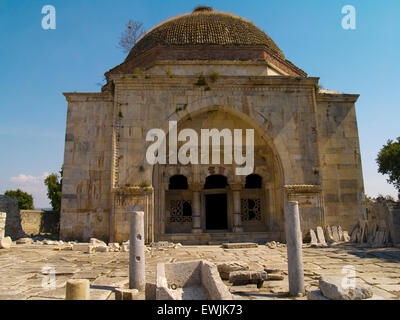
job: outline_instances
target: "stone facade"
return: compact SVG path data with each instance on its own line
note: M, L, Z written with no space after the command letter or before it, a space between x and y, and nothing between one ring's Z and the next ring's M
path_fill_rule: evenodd
M129 218L126 212L126 206L134 206L145 213L145 241L149 242L161 240L188 243L207 243L211 241L259 241L284 239L284 210L288 200L299 202L302 231L306 232L310 229L331 224L351 230L365 210L363 203L363 183L355 109L356 95L316 90L319 78L307 77L305 73L286 61L286 72L270 59L229 60L170 60L154 61L139 72L129 67L136 65L150 52L145 53L106 74L108 82L101 93L65 93L68 106L65 146L61 225L60 238L87 240L92 237L121 242L129 239ZM253 129L255 133L254 175L262 182L257 188L247 188L247 177L235 175L235 165L214 164L184 165L149 165L144 157L150 142L146 142L146 134L150 129L159 128L168 133L169 121L178 121L178 131L189 127L200 135L201 129ZM225 224L218 230L209 228L208 204L216 206L224 201ZM212 176L224 176L227 182L225 187L209 190L205 187ZM170 189L171 179L177 176L184 176L187 182L185 190Z

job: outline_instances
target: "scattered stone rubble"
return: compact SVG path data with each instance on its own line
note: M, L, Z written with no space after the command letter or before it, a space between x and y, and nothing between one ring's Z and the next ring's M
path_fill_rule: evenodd
M392 243L389 230L385 228L380 227L377 223L370 226L367 221L360 221L354 228L351 234L351 242L356 243L363 244L366 246L370 246L374 248L392 246Z
M129 252L129 240L121 244L116 242L108 244L101 240L95 238L91 238L89 242L79 242L73 241L65 242L61 240L56 241L56 240L45 239L41 240L36 240L33 238L24 237L17 240L16 243L18 245L28 245L32 244L41 245L47 245L56 246L52 249L57 250L67 250L78 251L90 254L96 252ZM162 242L151 243L150 248L146 248L146 251L156 250L175 249L182 247L182 244L178 243L174 243L166 242L160 241ZM8 240L4 240L4 243L8 243Z
M349 242L350 238L348 232L342 230L341 226L327 226L325 230L325 235L322 227L318 226L315 233L314 229L310 229L310 241L311 247L326 247L329 245L331 246L337 243L344 242Z
M345 283L349 283L343 277L333 276L322 276L319 281L319 286L320 290L315 290L308 293L307 298L309 300L358 300L369 299L373 297L373 293L370 286L357 283L354 277L354 286L349 285L348 287L343 285Z
M236 271L245 271L249 270L249 266L248 264L243 262L238 261L236 262L223 262L217 263L217 268L220 275L221 279L226 280L230 279L229 278L230 273Z
M256 271L250 270L249 266L247 263L239 261L230 261L226 262L222 262L216 263L218 271L222 280L229 280L234 286L238 286L253 285L262 286L262 282L267 281L276 281L285 280L281 270L267 267L265 265L263 271L258 270Z
M353 229L351 233L351 242L360 244L362 246L375 248L395 246L400 247L400 202L396 202L382 198L378 198L373 201L367 201L366 206L366 211L364 215Z
M154 242L150 244L150 246L152 249L161 250L173 248L176 249L183 246L179 243L174 243L166 241L160 241L158 242Z
M278 242L274 241L270 241L270 242L265 243L265 247L266 246L270 249L282 248L286 247L286 244L285 244Z

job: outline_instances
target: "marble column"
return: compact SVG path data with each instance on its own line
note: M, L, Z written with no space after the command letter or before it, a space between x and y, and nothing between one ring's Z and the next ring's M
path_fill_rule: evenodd
M239 232L243 232L242 222L241 215L241 199L240 192L242 189L242 185L240 184L235 184L230 186L233 192L233 232L237 233Z
M299 210L298 201L289 201L287 207L285 211L286 229L286 240L288 264L289 292L291 296L296 296L304 294L304 272L302 254L302 236L300 224Z
M144 235L144 212L140 211L133 211L127 208L127 210L131 220L130 229L129 268L129 289L136 289L140 291L144 291L146 282L145 279L145 268Z
M192 199L192 233L202 233L201 222L201 199L200 201L201 193L200 191L202 187L200 183L195 183L191 185L191 189L193 194Z

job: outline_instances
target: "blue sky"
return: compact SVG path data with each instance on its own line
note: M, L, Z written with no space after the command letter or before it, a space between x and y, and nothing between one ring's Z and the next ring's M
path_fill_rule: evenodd
M386 182L386 177L378 174L375 159L379 150L386 141L400 136L400 77L400 0L325 1L315 0L300 1L288 0L250 0L246 1L226 0L213 1L199 0L67 0L0 0L0 151L0 194L9 189L21 188L33 194L35 207L49 207L43 180L46 174L59 171L63 160L64 141L67 103L61 92L79 91L86 92L99 91L104 72L122 62L126 56L117 47L119 36L129 19L143 21L146 30L167 18L190 11L199 4L209 5L216 9L234 13L251 20L274 39L288 59L312 76L321 77L320 82L325 88L347 93L357 93L361 95L356 105L366 194L375 196L379 193L397 195L395 189ZM356 30L344 30L341 26L342 15L341 10L344 5L352 5L356 8L357 20ZM49 4L56 8L56 30L42 30L42 7Z

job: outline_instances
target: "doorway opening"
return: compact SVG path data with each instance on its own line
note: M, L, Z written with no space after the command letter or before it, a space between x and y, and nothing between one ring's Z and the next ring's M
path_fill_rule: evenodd
M205 196L206 214L206 230L223 230L228 229L227 212L227 194L209 194Z

